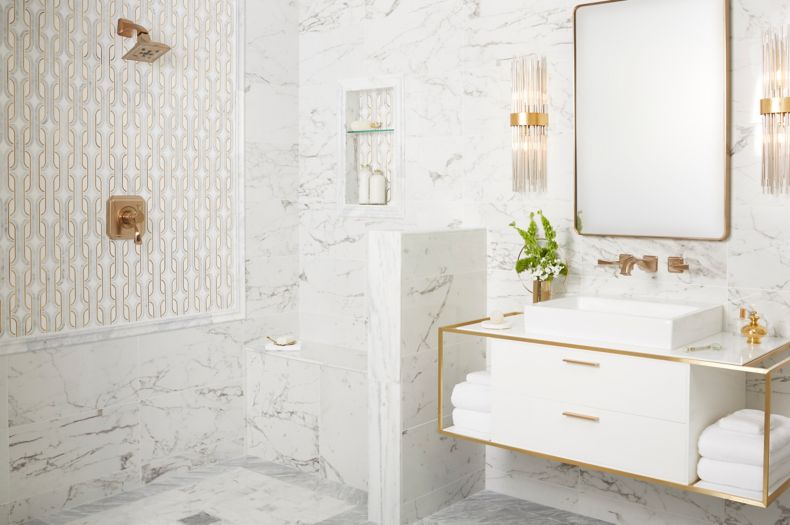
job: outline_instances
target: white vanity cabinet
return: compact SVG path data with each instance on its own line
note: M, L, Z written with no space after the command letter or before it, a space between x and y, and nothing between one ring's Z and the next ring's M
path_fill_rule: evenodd
M696 479L697 441L702 430L722 416L745 406L744 372L691 365L687 363L643 358L606 352L507 340L493 339L490 343L491 382L493 389L492 423L490 441L512 447L554 457L682 484L692 484Z

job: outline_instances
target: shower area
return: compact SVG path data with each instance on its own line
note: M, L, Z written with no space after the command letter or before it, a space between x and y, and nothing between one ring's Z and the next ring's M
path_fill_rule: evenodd
M245 341L296 329L296 258L295 181L285 181L297 160L269 161L295 147L297 133L279 128L298 119L294 102L292 113L261 119L273 94L272 84L293 85L260 51L279 44L265 38L284 24L270 2L251 2L248 10L257 20L250 36L257 41L246 50L242 1L12 0L0 4L0 280L0 524L20 523L57 514L109 496L148 489L175 476L245 456ZM245 121L255 123L253 130L244 130Z

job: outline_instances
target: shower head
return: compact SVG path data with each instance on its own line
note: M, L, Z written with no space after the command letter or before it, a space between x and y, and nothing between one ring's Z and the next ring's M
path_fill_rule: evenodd
M136 32L137 36L137 41L133 48L126 53L122 58L125 60L130 60L151 63L155 61L168 52L172 48L165 44L151 41L148 31L143 27L129 20L121 18L118 22L118 34L131 39Z

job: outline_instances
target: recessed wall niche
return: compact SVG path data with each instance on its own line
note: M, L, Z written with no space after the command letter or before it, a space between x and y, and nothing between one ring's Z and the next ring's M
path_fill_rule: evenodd
M365 79L346 81L341 84L341 103L340 156L340 168L338 188L338 198L343 214L355 216L402 216L403 197L402 150L402 127L401 80L394 78L384 79Z
M0 163L3 174L0 191L0 345L109 328L132 327L190 320L201 317L236 318L243 303L242 241L240 223L241 187L239 90L237 48L237 0L142 3L142 8L121 0L84 0L76 11L69 2L13 2L0 14L0 24L7 32L0 42L0 56L9 57L0 68ZM141 195L147 202L146 234L140 248L131 241L112 241L106 236L105 207L109 195ZM169 44L173 50L153 64L124 61L121 57L134 43L115 34L117 18L130 18L149 28L153 37Z

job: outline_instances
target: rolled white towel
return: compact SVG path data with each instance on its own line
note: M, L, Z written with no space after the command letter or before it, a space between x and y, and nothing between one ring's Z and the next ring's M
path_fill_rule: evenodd
M480 433L489 434L491 426L491 417L489 413L460 409L454 409L452 414L454 426L461 430L468 430L472 433Z
M487 371L475 371L467 374L466 378L466 382L475 384L491 386L491 382L490 373Z
M698 464L698 475L701 480L712 483L731 486L753 491L761 491L763 487L763 471L762 467L719 461L703 457ZM784 482L790 474L790 461L775 465L771 462L769 486Z
M451 395L451 402L454 408L458 408L482 412L491 412L492 400L491 387L467 382L456 384Z
M749 434L738 432L734 432L721 428L717 423L706 428L700 436L698 443L699 454L706 458L722 461L756 466L760 467L763 463L764 435L760 434ZM770 458L772 463L779 464L790 461L790 425L779 424L770 432Z
M764 412L760 410L744 409L735 412L719 420L718 424L724 429L736 432L740 432L750 434L764 434ZM784 416L773 414L770 419L771 429L775 429L778 424L787 424L787 420Z

